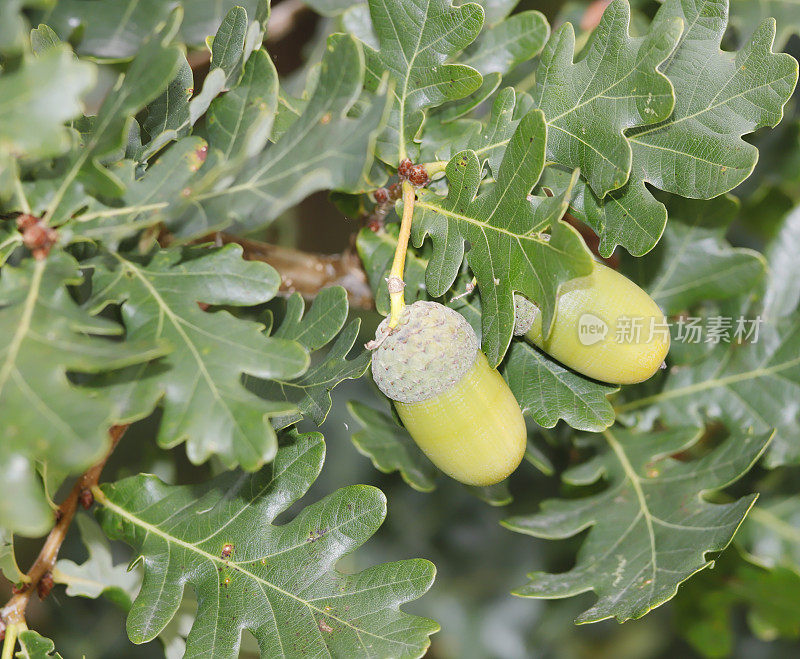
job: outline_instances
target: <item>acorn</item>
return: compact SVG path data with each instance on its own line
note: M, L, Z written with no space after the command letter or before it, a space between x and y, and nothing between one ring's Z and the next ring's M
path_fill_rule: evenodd
M590 275L568 281L560 290L552 329L549 337L543 338L542 319L537 306L519 294L515 294L515 334L535 345L566 366L590 378L613 384L632 384L642 382L653 376L663 365L670 346L669 328L665 316L654 300L636 284L616 271L596 261Z
M372 375L379 389L393 401L400 418L418 446L436 466L452 478L469 485L484 486L497 483L509 476L521 462L526 448L527 432L521 411L508 386L496 369L492 368L479 348L479 342L472 328L459 313L438 303L419 301L403 309L396 327L390 330L388 317L377 329L372 358Z

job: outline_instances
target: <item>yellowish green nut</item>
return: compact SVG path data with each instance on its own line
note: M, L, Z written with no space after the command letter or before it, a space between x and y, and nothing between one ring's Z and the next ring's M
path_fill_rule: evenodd
M593 379L616 384L632 384L647 380L658 371L664 362L670 346L669 330L664 315L653 299L637 285L616 271L596 262L593 272L587 276L572 280L563 286L558 299L553 328L549 337L545 341L542 331L542 319L537 306L518 295L514 297L517 307L517 326L514 331L568 367Z
M403 423L419 447L436 466L451 477L465 484L483 486L499 482L509 476L519 465L525 452L527 435L523 417L515 398L499 373L491 367L481 351L474 331L460 314L440 304L420 301L406 307L397 327L392 331L385 320L378 329L372 359L373 378L380 389L392 400Z

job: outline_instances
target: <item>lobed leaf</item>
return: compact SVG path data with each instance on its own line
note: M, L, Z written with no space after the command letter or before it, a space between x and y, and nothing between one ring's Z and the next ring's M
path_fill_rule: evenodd
M225 657L237 655L243 630L249 630L257 639L262 655L326 654L339 657L366 656L420 657L428 647L428 636L439 628L435 622L401 612L398 606L421 596L432 585L434 565L419 559L377 565L352 575L335 570L337 560L361 546L378 528L386 515L385 499L379 490L365 486L346 487L306 507L286 524L274 525L275 518L303 495L316 478L324 460L324 445L319 434L294 436L278 453L272 465L250 476L229 472L199 486L168 486L153 476L141 475L104 486L97 494L103 508L99 514L104 529L112 538L126 540L139 554L145 573L142 589L128 615L128 634L136 644L154 638L176 614L186 584L197 593L198 610L186 643L186 656Z
M407 431L392 418L372 408L357 401L350 401L347 405L349 412L363 429L351 435L351 439L357 450L366 457L370 458L375 468L384 473L399 472L403 480L410 486L418 491L429 492L435 489L435 478L438 471L414 443Z
M344 380L360 378L369 366L370 354L363 350L351 360L346 359L359 335L360 319L355 319L345 327L348 314L347 294L344 288L338 286L324 289L316 297L309 311L304 315L304 302L297 292L288 299L286 315L282 323L275 331L273 336L281 339L295 341L312 353L333 342L321 360L310 367L308 371L296 378L273 378L265 380L245 376L245 382L250 390L265 398L285 401L296 410L273 419L273 426L279 430L308 417L318 425L323 423L332 406L331 391Z
M55 651L55 646L52 640L42 636L35 631L26 629L20 633L18 638L20 649L16 654L17 659L62 659L61 655Z
M391 111L388 122L377 143L377 153L381 159L394 166L405 157L416 159L415 142L423 123L425 110L467 96L481 85L481 75L471 66L448 63L478 36L483 22L483 10L473 2L454 7L450 0L369 0L372 27L378 42L377 48L364 44L367 66L366 87L376 91L387 71L394 85L391 95Z
M513 342L501 370L525 415L529 416L542 427L553 428L561 418L570 426L578 430L597 432L604 430L614 423L615 413L608 397L620 388L598 383L571 371L553 360L540 350L521 340Z
M309 363L306 350L295 342L263 336L261 324L236 318L225 310L203 311L198 304L246 306L267 302L276 294L280 277L268 264L242 261L240 246L231 245L221 248L163 249L142 260L112 252L95 261L94 291L90 306L96 310L118 302L129 338L168 339L175 349L167 358L103 376L93 384L118 399L120 417L130 420L145 417L159 399L164 412L156 440L165 449L186 441L189 460L199 464L216 454L229 469L238 464L252 471L272 459L278 446L269 418L290 411L294 406L282 401L266 401L248 391L241 382L243 372L264 378L290 378L303 373Z
M71 597L78 596L96 599L102 595L126 609L130 608L133 595L139 588L141 577L137 571L129 571L125 564L114 564L109 542L97 524L88 515L78 515L76 521L83 543L88 553L87 559L80 565L71 560L62 558L57 561L53 570L54 582L66 585L66 594Z
M482 302L482 347L492 365L499 363L506 351L513 333L514 319L513 292L519 291L542 307L544 327L550 327L555 307L556 294L561 282L590 273L591 257L576 231L561 221L550 222L551 233L549 237L541 235L550 219L542 223L538 210L543 207L540 200L527 198L528 193L539 179L545 160L546 127L544 117L539 109L526 114L514 132L499 168L495 185L485 192L478 194L482 174L481 165L474 151L462 151L447 164L448 196L443 198L430 191L419 191L411 237L419 247L427 235L431 235L433 254L426 271L427 292L434 297L442 296L455 280L464 257L465 242L469 242L468 263L477 280ZM567 199L560 199L562 213L566 209Z
M774 127L783 117L783 107L791 95L797 81L797 63L790 55L772 53L775 30L774 20L765 21L755 31L752 39L737 53L721 51L720 44L727 26L728 0L667 0L658 12L651 27L652 34L672 28L677 18L683 22L684 30L676 49L660 68L672 84L675 94L675 107L668 119L652 126L635 128L626 132L633 154L631 175L624 187L601 201L587 189L573 200L575 212L599 234L601 255L608 256L618 244L635 256L643 255L657 243L666 224L666 208L652 196L645 184L686 197L708 199L730 191L752 174L758 157L758 148L742 140L742 136L766 126Z
M194 190L188 199L194 208L175 223L175 234L184 237L200 235L233 223L236 231L244 231L266 226L281 213L314 191L325 189L352 192L364 190L371 165L374 140L385 119L385 100L380 96L371 101L356 120L347 116L361 92L364 67L363 53L355 38L336 33L330 37L320 70L320 77L314 93L301 114L285 131L277 142L265 151L244 163L234 180L213 181L205 188L201 186Z
M586 623L614 617L620 622L639 617L673 597L681 583L700 570L713 565L706 553L725 549L757 497L751 494L728 504L711 504L702 497L703 493L725 487L748 471L764 450L771 436L735 431L708 454L695 460L681 461L669 456L693 446L701 434L686 427L646 434L622 429L605 430L603 436L586 440L599 451L593 458L564 472L562 478L572 485L590 485L603 479L607 485L600 492L577 498L546 500L538 513L513 517L502 523L511 530L546 539L568 538L589 529L573 568L563 574L529 573L530 582L512 592L523 597L560 598L592 590L598 598L594 605L578 617L577 622Z
M580 168L584 179L599 198L624 185L631 171L632 150L624 131L639 126L657 124L669 117L675 103L671 81L657 69L675 48L681 33L681 17L668 17L654 25L645 37L636 38L629 36L630 8L625 0L615 0L607 8L576 63L572 61L575 53L575 35L571 24L565 23L550 39L542 55L532 96L537 107L543 111L547 124L547 159L572 169Z
M735 198L723 196L711 201L674 199L670 206L671 222L668 226L660 243L647 259L637 260L637 282L644 287L667 315L677 314L702 301L728 299L743 295L755 289L764 276L767 262L760 253L750 249L734 248L725 240L725 233L739 206Z
M110 400L98 396L90 389L72 384L67 373L97 373L148 361L168 352L168 344L161 339L128 336L127 340L111 341L100 337L122 334L123 328L115 322L88 314L74 302L66 287L83 283L83 276L75 259L63 251L54 250L44 260L24 259L19 266L5 265L0 276L0 416L3 420L3 439L0 443L0 469L4 474L0 487L0 526L23 535L40 535L52 527L52 513L36 471L36 462L47 461L66 474L78 474L101 456L108 445L107 429L119 419Z

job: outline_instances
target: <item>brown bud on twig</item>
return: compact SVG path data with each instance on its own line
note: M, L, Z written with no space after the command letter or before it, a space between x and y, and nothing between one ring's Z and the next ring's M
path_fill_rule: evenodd
M406 158L400 162L397 171L398 175L401 180L408 179L412 169L413 165L412 161Z
M428 174L424 166L420 164L412 166L408 178L409 182L416 187L423 187L428 183L429 179Z
M79 498L80 505L87 510L92 506L94 502L94 498L91 490L87 489L83 489L80 493Z
M40 260L46 257L59 237L56 231L42 222L40 219L28 214L22 214L17 217L17 226L23 238L23 243L32 253L36 260Z
M40 580L37 585L37 591L38 595L41 600L45 599L48 596L54 585L54 579L52 573L49 571L44 574Z

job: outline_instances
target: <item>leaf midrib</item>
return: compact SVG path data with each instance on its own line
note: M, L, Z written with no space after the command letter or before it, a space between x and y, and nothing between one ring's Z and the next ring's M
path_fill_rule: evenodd
M37 302L43 276L46 266L46 260L35 261L33 273L19 323L6 352L6 358L0 371L0 393L2 393L15 366L16 360L26 335L30 328L34 310Z
M213 554L208 553L195 545L180 539L141 519L134 514L112 502L99 487L95 485L92 489L95 500L116 514L138 527L161 538L169 544L175 544L210 561L227 567L232 565L240 572L249 577L258 583L267 586L277 592L298 602L317 613L322 617L334 620L350 628L357 634L362 633L375 638L392 643L410 647L411 645L397 639L379 635L358 627L334 615L330 612L313 605L312 603L262 578L240 566L244 564L227 561ZM361 516L373 510L371 509L358 514ZM355 517L347 521L353 521Z

